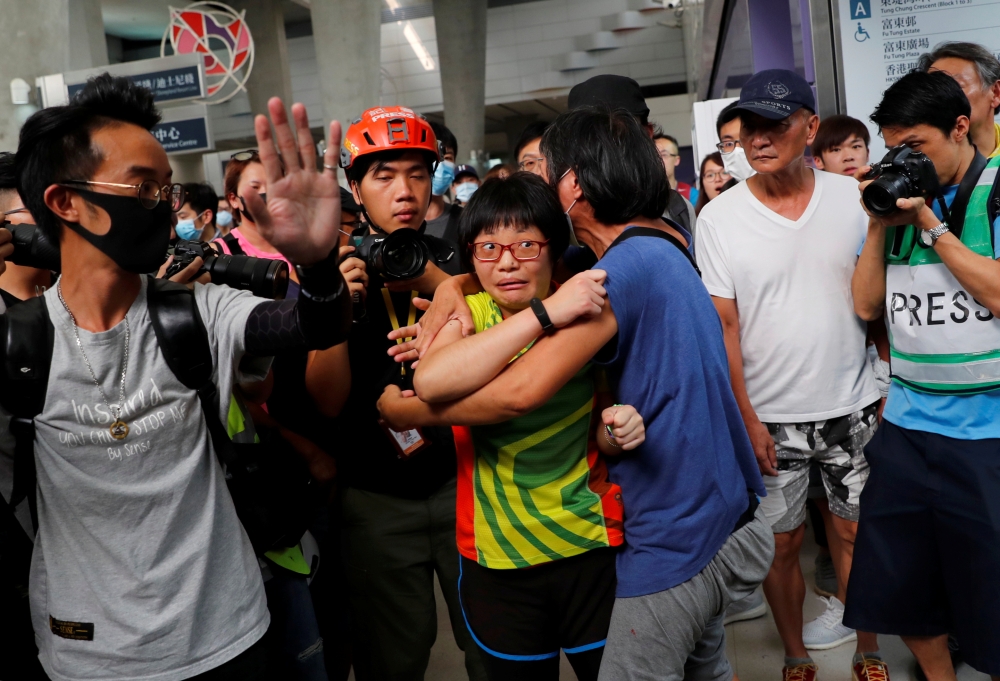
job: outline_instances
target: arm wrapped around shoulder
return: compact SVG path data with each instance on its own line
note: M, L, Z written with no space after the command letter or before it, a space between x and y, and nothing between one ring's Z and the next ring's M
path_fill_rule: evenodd
M352 324L352 307L349 289L338 267L336 251L327 259L308 268L296 267L300 283L298 300L269 301L258 305L248 317L246 328L246 352L258 356L266 356L280 351L326 349L347 339Z

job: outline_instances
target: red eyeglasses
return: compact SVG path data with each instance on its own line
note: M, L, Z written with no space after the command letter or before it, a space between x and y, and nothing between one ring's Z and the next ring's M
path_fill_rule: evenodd
M475 259L486 262L494 262L501 259L504 251L509 250L513 258L518 261L527 261L536 259L540 256L542 247L548 244L548 240L544 241L523 240L510 244L503 244L492 242L477 242L471 245Z

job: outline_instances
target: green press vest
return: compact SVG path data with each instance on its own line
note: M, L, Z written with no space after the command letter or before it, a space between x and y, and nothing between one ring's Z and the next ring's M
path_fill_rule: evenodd
M886 317L891 349L891 368L893 380L912 389L927 393L959 395L980 393L1000 388L1000 321L965 290L932 248L923 247L917 240L918 229L912 225L888 228L886 235ZM992 229L988 214L988 200L1000 163L998 156L990 160L979 178L970 198L960 238L963 244L979 255L995 259ZM898 251L894 242L898 229L905 230Z

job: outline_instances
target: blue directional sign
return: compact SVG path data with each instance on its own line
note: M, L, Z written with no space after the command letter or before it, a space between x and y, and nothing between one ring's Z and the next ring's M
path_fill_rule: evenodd
M152 133L168 153L184 153L205 150L210 148L206 118L200 117L189 119L160 123L152 129Z
M184 67L137 74L131 74L125 76L137 84L152 91L154 95L154 100L159 103L197 98L202 96L202 90L198 65ZM70 99L85 86L85 82L67 85L68 93Z

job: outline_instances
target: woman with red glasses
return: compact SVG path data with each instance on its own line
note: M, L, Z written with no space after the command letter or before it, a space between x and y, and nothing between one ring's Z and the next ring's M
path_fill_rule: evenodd
M450 401L478 390L530 349L536 338L583 315L600 312L604 290L594 273L579 275L553 293L553 265L569 243L566 219L552 190L538 175L520 172L484 182L463 212L458 244L484 291L466 298L475 320L475 334L464 338L458 321L443 328L416 369L414 384L418 397L406 397L391 385L379 404L394 426L477 424L454 429L458 456L457 539L461 563L459 595L467 627L481 649L490 680L559 679L559 651L564 649L580 680L597 679L615 593L615 547L622 543L622 491L609 481L601 455L625 454L645 440L642 419L632 407L617 405L595 411L595 373L588 364L537 411L512 418L476 408L467 415L437 412L433 402Z

